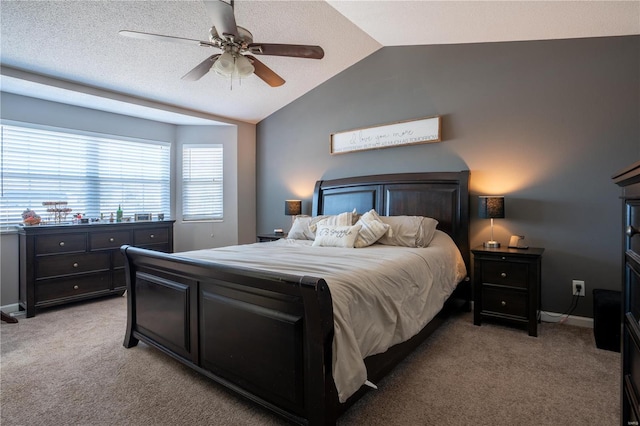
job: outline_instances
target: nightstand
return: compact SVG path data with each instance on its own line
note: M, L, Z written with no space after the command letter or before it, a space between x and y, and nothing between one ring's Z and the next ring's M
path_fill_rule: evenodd
M530 336L537 336L538 313L540 309L541 291L541 260L544 248L513 249L509 248L485 248L481 246L471 250L474 255L474 275L473 279L474 293L474 324L480 326L483 319L499 319L522 325L526 325Z
M287 233L277 234L272 233L270 234L258 234L257 237L258 242L267 242L279 240L279 239L287 237Z

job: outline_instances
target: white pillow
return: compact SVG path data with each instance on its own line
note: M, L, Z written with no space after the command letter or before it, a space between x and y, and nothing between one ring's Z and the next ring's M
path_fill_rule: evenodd
M307 238L304 231L308 229L311 217L306 215L297 215L295 218L291 228L288 234L287 238L302 240L308 239Z
M337 226L350 226L354 224L353 218L355 213L353 212L345 212L338 215L333 215L325 216L320 220L315 223L309 225L312 232L316 232L316 227L320 225Z
M378 243L386 245L410 247L427 247L433 238L438 221L432 218L417 216L379 216L380 220L390 226L388 232L379 239Z
M315 237L315 225L320 221L324 219L330 217L325 215L313 217L306 215L297 215L288 234L287 238L301 240L313 240ZM314 227L312 232L311 227Z
M316 236L312 245L315 246L330 247L353 248L360 229L362 225L344 226L335 226L318 224L317 229Z
M372 209L361 216L356 223L356 225L362 225L355 243L355 248L360 248L369 246L373 244L377 241L387 232L390 227L391 226L382 222L374 209Z

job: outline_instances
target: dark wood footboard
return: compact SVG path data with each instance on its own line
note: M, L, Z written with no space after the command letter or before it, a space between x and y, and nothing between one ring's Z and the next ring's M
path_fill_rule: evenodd
M166 254L123 245L122 250L126 258L128 302L128 320L124 346L129 348L141 341L153 346L212 379L296 423L326 424L335 422L335 387L331 375L331 350L333 338L333 316L331 296L325 281L317 278L262 272L178 258Z
M128 320L124 346L130 348L142 340L206 376L295 423L315 425L334 424L338 416L370 389L365 385L344 403L339 403L332 375L332 348L334 328L331 294L325 281L320 278L282 274L232 267L222 264L193 260L123 245L126 264L128 299ZM314 193L313 215L338 213L355 209L361 213L373 208L385 215L414 215L431 217L439 221L438 228L450 235L457 245L469 271L469 171L456 172L410 173L318 181ZM377 382L443 323L450 305L449 301L442 312L413 338L365 359L368 379ZM468 309L471 295L469 281L465 278L454 294L462 298L462 304Z

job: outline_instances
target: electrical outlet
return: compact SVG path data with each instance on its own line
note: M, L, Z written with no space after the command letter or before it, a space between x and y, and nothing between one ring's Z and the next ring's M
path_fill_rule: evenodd
M573 290L573 295L576 295L584 297L586 289L585 288L585 282L582 280L572 280ZM579 291L578 287L580 287Z

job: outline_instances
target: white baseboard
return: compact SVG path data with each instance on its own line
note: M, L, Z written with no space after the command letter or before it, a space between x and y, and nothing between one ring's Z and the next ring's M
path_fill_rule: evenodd
M5 305L4 306L0 306L0 310L1 310L5 313L10 314L14 313L18 314L20 311L18 302L13 304Z
M588 317L574 316L571 315L567 317L560 313L540 311L540 318L542 322L552 322L550 323L560 322L561 319L566 317L565 324L589 328L593 329L593 319ZM474 301L471 301L471 310L474 311Z
M583 327L589 328L593 328L593 318L569 315L568 317L560 313L548 312L540 311L540 315L541 321L546 322L560 322L561 319L566 318L564 322L565 324Z

